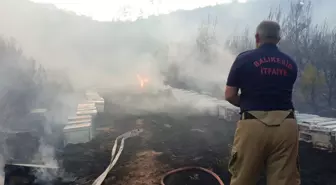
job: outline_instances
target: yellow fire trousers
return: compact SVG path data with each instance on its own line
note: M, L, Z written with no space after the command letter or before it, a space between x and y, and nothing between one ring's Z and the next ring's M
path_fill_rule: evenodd
M301 184L299 171L298 150L298 141L299 133L296 119L290 118L285 118L289 115L290 111L253 111L248 112L257 119L242 119L238 121L228 169L232 175L230 185L255 185L259 179L262 170L266 171L268 185L297 185Z

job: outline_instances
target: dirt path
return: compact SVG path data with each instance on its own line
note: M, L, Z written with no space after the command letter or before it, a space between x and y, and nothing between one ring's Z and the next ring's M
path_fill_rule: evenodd
M153 151L142 151L144 152L139 152L128 164L123 167L127 168L130 172L123 178L124 179L114 184L117 185L123 185L127 184L138 185L158 185L162 176L168 168L167 165L165 165L159 162L156 158L160 153ZM110 185L109 182L105 183Z
M157 152L153 150L147 149L149 150L143 150L138 152L130 158L130 160L123 164L119 164L123 166L123 169L127 169L128 173L119 174L123 176L117 180L113 177L107 178L104 184L109 185L123 185L127 184L138 185L158 185L163 174L167 171L168 167L167 165L163 164L157 160L157 157L161 155L161 152ZM141 141L141 146L145 146L152 138L152 131L148 130L147 123L145 123L143 119L136 119L134 127L137 128L141 128L145 131L140 135ZM133 149L125 147L125 152L131 152Z
M161 152L157 152L153 150L147 150L138 152L124 167L130 172L121 180L115 184L118 185L123 185L127 184L138 185L153 185L159 184L160 179L163 174L168 167L157 160L157 157L161 155ZM135 124L136 128L140 128L145 129L141 136L142 140L142 146L146 146L149 140L151 140L153 135L151 130L148 130L148 121L147 123L142 119L136 119Z

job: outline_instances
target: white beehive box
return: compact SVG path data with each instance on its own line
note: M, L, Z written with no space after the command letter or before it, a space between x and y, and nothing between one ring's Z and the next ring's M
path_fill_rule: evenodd
M87 110L77 110L76 115L78 116L82 116L89 115L93 117L95 117L97 114L97 109L90 109L92 110L88 109L89 110L85 109Z
M336 120L335 118L331 118L321 117L317 115L306 114L302 114L298 113L296 115L298 121L300 134L300 140L307 142L312 143L313 147L316 148L324 150L332 151L336 151L336 146L335 139L336 139L333 131L336 127Z
M82 104L78 104L77 108L79 109L88 108L95 107L95 104L93 103L80 103Z
M72 144L83 143L89 142L94 136L94 131L90 122L86 122L88 123L82 123L76 124L66 125L63 130L64 134L64 145L66 145L70 143Z
M89 107L77 108L77 111L84 111L97 110L96 106L92 107Z
M103 98L96 92L92 91L88 91L87 93L86 91L86 98L88 102L88 104L92 105L93 104L97 109L98 113L100 113L104 112L105 108L105 102Z
M91 115L82 115L84 116L79 116L69 117L68 120L68 124L74 124L85 123L89 123L87 122L91 123L93 122L92 117Z
M104 112L105 108L104 104L105 105L104 99L100 98L102 99L96 100L89 100L90 103L94 103L96 108L98 109L96 110L100 113Z
M88 115L85 115L81 116L72 116L68 117L68 121L72 121L81 120L86 119L84 120L88 119L92 119L92 116Z

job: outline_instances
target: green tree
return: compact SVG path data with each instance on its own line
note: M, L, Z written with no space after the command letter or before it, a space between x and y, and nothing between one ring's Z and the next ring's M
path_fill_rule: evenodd
M336 33L335 28L330 29L327 24L317 25L312 25L312 5L310 1L303 3L299 0L290 3L289 12L285 12L279 7L270 11L267 19L278 21L282 28L282 38L279 44L280 49L291 56L297 63L299 68L298 78L294 88L294 100L298 109L303 109L306 111L312 111L316 113L320 110L326 111L326 109L333 110L333 104L336 99ZM252 38L246 29L240 34L228 40L226 46L234 53L238 53L248 49L251 46L245 45L251 43ZM310 105L308 110L306 104Z
M323 74L312 64L309 63L305 65L300 81L300 89L302 94L307 102L311 105L315 112L319 111L318 110L318 103L317 103L321 87L325 84L325 80Z

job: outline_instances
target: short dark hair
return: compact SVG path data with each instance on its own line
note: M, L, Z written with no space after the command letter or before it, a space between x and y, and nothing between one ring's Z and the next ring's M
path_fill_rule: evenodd
M281 38L280 31L280 26L277 22L268 20L264 20L266 21L262 21L257 27L256 32L261 40L267 40L271 39L278 40Z

